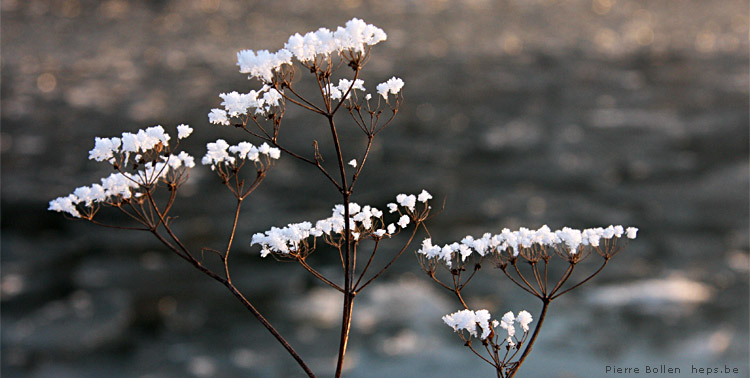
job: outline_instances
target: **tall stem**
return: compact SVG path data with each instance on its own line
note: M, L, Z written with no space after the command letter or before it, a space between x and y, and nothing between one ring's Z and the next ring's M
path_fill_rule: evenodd
M341 192L343 200L344 212L344 231L345 239L344 262L344 297L342 315L342 322L339 347L335 377L337 378L341 377L348 342L348 338L350 329L354 295L352 285L352 274L353 268L351 263L353 259L351 244L350 215L349 206L351 193L347 186L346 173L340 143L333 117L333 113L329 113L328 117L331 132L338 160L338 163L341 176Z
M522 364L529 354L538 335L545 319L550 300L549 298L542 298L543 305L539 320L536 325L535 329L523 353L515 366L508 374L507 378L513 378Z

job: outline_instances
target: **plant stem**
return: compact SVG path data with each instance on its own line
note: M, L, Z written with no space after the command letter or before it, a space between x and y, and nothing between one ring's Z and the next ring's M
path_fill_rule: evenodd
M542 311L539 318L532 336L527 345L523 353L519 359L515 367L508 373L507 378L513 378L522 364L529 354L538 335L545 319L550 300L549 298L542 298L543 304Z
M342 373L350 329L354 295L352 284L352 262L353 258L352 254L350 222L349 223L350 215L349 206L351 193L348 188L347 184L346 173L339 139L333 117L333 111L327 116L338 160L338 163L341 176L341 187L340 191L343 199L344 213L344 230L345 240L344 263L344 300L342 314L342 322L339 347L335 377L340 378Z

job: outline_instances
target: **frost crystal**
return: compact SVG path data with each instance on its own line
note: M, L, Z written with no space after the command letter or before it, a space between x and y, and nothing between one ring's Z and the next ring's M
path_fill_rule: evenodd
M387 81L383 83L378 84L376 87L377 92L385 99L387 99L389 93L395 95L399 93L404 85L403 79L393 77Z
M492 333L492 329L498 325L496 321L490 322L491 315L488 310L482 310L474 311L466 309L441 317L443 321L457 332L464 330L468 331L471 336L478 337L483 340L487 338ZM478 324L482 332L481 335L478 334L477 329Z
M527 250L536 245L566 251L571 255L579 254L580 249L587 246L598 248L602 240L619 239L623 236L633 240L636 236L638 229L634 227L610 226L606 228L595 228L580 230L565 227L561 230L552 231L545 225L537 230L531 230L523 227L516 231L511 231L507 228L502 230L500 234L493 235L488 233L484 234L482 238L476 239L470 235L463 238L460 243L454 243L450 245L452 252L459 252L463 261L475 252L481 256L491 253L503 253L508 252L517 257L522 250ZM417 252L429 258L441 258L450 268L453 255L444 254L437 256L429 249L421 248ZM405 202L407 197L401 197Z
M178 139L184 139L190 136L193 131L193 129L189 126L185 124L182 124L177 126L178 135Z
M308 245L313 245L313 241L306 240L311 237L317 238L325 235L327 241L333 238L343 238L345 228L344 205L335 205L330 217L313 222L306 222L290 224L282 228L274 227L267 231L253 235L251 245L257 244L261 246L261 256L265 257L270 253L276 253L284 255L301 251ZM361 206L356 203L349 203L349 229L354 240L363 240L369 238L380 238L386 235L394 235L397 231L396 224L402 228L406 228L411 222L411 218L406 215L402 215L397 223L385 225L383 218L384 212L370 205Z

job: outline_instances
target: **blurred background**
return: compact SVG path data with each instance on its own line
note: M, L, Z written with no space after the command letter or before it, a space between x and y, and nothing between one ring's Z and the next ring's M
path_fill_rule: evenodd
M382 207L399 193L417 193L425 188L447 205L430 226L437 244L518 226L587 227L621 224L640 227L639 237L592 282L554 302L535 350L517 377L604 377L606 366L635 367L736 367L748 377L748 2L737 0L478 0L344 1L340 2L208 0L176 1L2 0L2 122L0 150L2 158L2 375L6 377L294 377L302 374L291 358L226 290L169 253L148 235L103 229L46 211L48 201L110 173L107 167L85 159L95 136L107 137L161 123L169 130L184 122L196 128L185 148L200 159L208 142L220 137L235 143L244 137L236 130L208 125L206 113L221 102L217 93L258 88L237 71L235 53L241 49L279 49L292 33L335 27L356 16L385 29L389 40L376 46L364 75L369 90L394 75L405 79L405 103L391 127L380 134L354 200ZM260 258L249 237L272 226L326 217L339 198L320 173L284 157L249 201L241 218L233 266L235 282L323 377L333 373L339 326L340 298L297 266ZM407 252L388 274L358 297L347 367L349 377L425 377L492 376L492 369L472 355L440 318L460 305L420 271L415 256ZM181 194L176 227L188 245L222 247L231 224L233 198L207 169L198 167ZM471 307L488 309L495 315L527 308L536 318L541 305L488 266L466 291ZM282 141L298 151L310 151L310 138L326 134L322 120L289 108ZM334 276L336 258L330 250L319 250L314 263ZM348 133L346 146L353 155L359 146L356 133ZM382 252L394 253L396 242Z

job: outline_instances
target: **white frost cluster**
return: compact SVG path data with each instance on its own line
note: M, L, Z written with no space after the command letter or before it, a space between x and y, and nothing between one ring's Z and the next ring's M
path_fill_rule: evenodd
M364 52L367 46L371 46L387 39L387 35L383 30L371 24L367 24L360 19L354 18L347 22L344 27L339 26L335 31L331 31L325 28L321 28L314 32L309 32L304 35L296 34L290 36L284 48L292 53L300 62L309 62L320 56L326 57L332 54L348 50L356 52Z
M270 82L273 76L273 72L284 64L291 64L292 54L289 50L282 49L274 53L265 50L261 50L256 52L252 50L243 50L237 53L237 64L240 68L240 72L250 74L250 77L256 78L265 82Z
M378 84L376 87L377 92L385 99L387 99L389 94L397 95L401 90L404 85L403 79L393 77L392 78L383 83Z
M524 310L520 311L517 317L511 312L507 312L500 321L494 320L490 321L492 315L486 310L482 310L474 311L466 309L441 317L444 323L451 327L457 332L464 330L468 331L470 335L484 340L492 334L493 330L499 326L507 331L508 335L506 340L511 346L515 345L513 338L515 335L515 329L514 322L518 322L525 333L529 331L529 325L533 320L531 314ZM481 334L477 331L481 330Z
M421 190L423 191L418 195L410 194L411 195L403 194L398 194L396 198L396 203L391 203L387 204L390 213L396 212L398 210L398 206L401 206L407 209L411 212L415 211L417 201L421 202L426 204L428 200L433 198L431 194L425 190Z
M195 163L192 156L183 151L176 155L156 155L157 161L138 162L141 169L135 173L123 172L118 172L101 179L101 183L95 183L89 186L83 186L76 188L74 192L64 197L59 197L49 202L48 210L65 213L78 218L82 217L76 206L81 205L90 207L97 203L107 202L114 197L125 199L140 195L137 191L140 186L148 186L165 177L171 172L178 174L180 169L194 167ZM167 149L171 138L161 125L139 130L135 133L124 132L120 137L105 138L95 137L95 147L89 151L89 159L101 162L105 161L111 164L117 164L120 169L125 168L131 156L135 158L136 162L145 154L162 153L162 149L154 150L158 147ZM177 127L178 139L185 139L192 133L192 129L187 125L182 124Z
M114 162L115 155L136 153L134 154L145 153L160 144L167 147L170 139L170 135L166 133L162 126L158 125L148 128L139 130L135 133L124 132L121 137L104 138L96 137L94 148L89 153L89 160ZM182 128L182 136L186 131L185 126L192 131L187 125L180 125Z
M219 95L223 100L222 105L224 109L213 108L208 115L209 123L227 126L231 124L231 118L247 114L249 112L262 115L268 114L270 110L281 105L283 99L283 95L275 89L265 84L261 89L257 91L253 90L248 93L241 94L235 91L228 93L222 93Z
M260 162L261 155L267 156L270 159L279 159L281 152L279 148L271 147L265 142L259 148L248 142L241 142L236 145L229 145L224 139L219 139L215 142L207 143L207 152L200 162L204 165L210 165L212 170L215 170L217 165L231 165L240 160L247 160L255 162Z
M443 316L442 319L447 325L451 327L457 332L464 330L468 331L471 336L478 337L483 340L487 338L492 333L492 329L498 325L496 321L490 322L491 314L486 310L482 310L474 311L466 309L454 313ZM477 324L481 330L481 334L478 333L477 328Z
M244 50L237 53L237 64L240 68L240 73L246 73L255 78L267 83L271 81L275 70L286 64L291 64L293 56L303 63L312 61L319 56L325 57L348 50L355 52L364 52L367 46L371 46L383 41L387 38L386 34L382 29L366 23L360 19L354 18L346 23L344 27L339 27L334 31L322 28L304 35L296 34L290 36L283 49L273 53L266 50L257 51L249 50Z
M293 223L281 228L275 226L263 233L257 233L253 235L251 245L261 245L261 256L265 257L270 253L288 254L298 251L309 237L317 238L324 235L329 238L343 238L345 230L344 206L340 204L334 207L330 217L316 221L315 223L309 222ZM361 206L356 203L349 203L349 227L353 240L361 240L368 237L377 238L394 235L401 228L406 228L411 220L408 215L402 215L397 223L386 224L383 211L369 205Z
M274 74L284 65L293 65L293 57L303 64L310 64L320 58L327 60L334 54L340 54L345 59L352 59L351 53L363 53L370 47L388 38L383 30L354 17L343 26L339 26L335 31L323 28L302 35L298 33L290 36L283 48L275 52L244 50L237 53L237 63L241 73L246 73L264 83L264 87L258 91L242 94L235 92L221 94L223 109L218 108L212 109L208 115L211 124L230 125L232 118L249 113L268 115L273 106L278 106L285 95L268 86L274 82ZM360 79L352 80L343 78L336 84L330 83L324 89L332 100L349 99L354 90L365 92L364 81ZM403 80L394 77L378 85L378 92L387 100L388 92L395 95L400 92L404 84ZM372 98L372 94L365 94L364 99L368 101Z
M178 139L184 139L188 137L192 134L193 130L191 127L185 124L182 124L177 126L178 135Z
M354 90L366 91L363 80L359 79L354 80L354 82L348 79L342 78L337 86L329 85L328 89L330 94L331 99L336 100L341 99L351 86L351 90L346 97L349 98Z
M432 244L431 239L425 239L417 252L428 258L435 258L444 261L449 268L455 253L459 253L463 262L474 252L482 256L490 252L500 252L511 249L513 256L517 256L522 248L530 248L534 245L539 245L545 247L560 247L566 249L571 254L578 254L580 246L587 246L598 247L601 239L621 238L623 235L630 239L635 239L638 229L634 227L612 226L605 228L598 228L586 229L582 231L566 227L561 230L552 231L546 225L536 230L531 230L523 227L516 231L511 231L507 228L502 230L500 234L493 235L487 232L478 240L471 236L467 236L458 243L447 244L442 247Z
M516 333L514 322L518 322L522 329L525 334L529 331L529 325L533 320L531 314L525 310L521 310L516 317L511 311L504 314L504 315L499 323L499 326L507 331L507 335L506 342L512 347L516 345L513 339Z
M101 184L95 183L89 186L84 186L76 188L73 193L65 197L59 197L54 200L50 201L48 210L67 213L74 217L81 217L76 205L82 204L87 207L91 207L95 203L106 202L114 197L125 199L141 195L136 191L142 186L151 185L158 180L166 177L168 173L176 171L183 167L191 169L195 165L193 157L183 151L176 155L171 155L156 163L148 162L143 165L143 169L134 174L126 172L122 173L113 173L109 176L101 179Z

